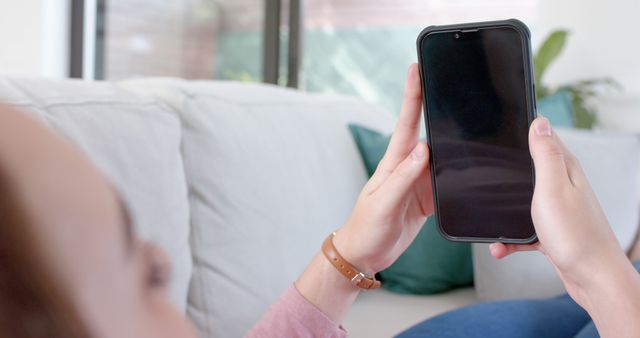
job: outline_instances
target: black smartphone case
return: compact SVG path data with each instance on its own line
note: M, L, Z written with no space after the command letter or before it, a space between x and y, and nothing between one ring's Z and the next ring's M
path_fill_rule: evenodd
M524 65L530 70L525 73L525 84L528 89L527 95L527 104L529 108L529 126L537 116L537 110L535 98L535 89L533 69L533 62L531 48L531 35L527 26L522 22L516 19L509 19L507 20L493 21L447 25L426 27L419 35L416 42L421 83L423 98L423 103L427 133L427 142L430 147L431 141L430 137L431 133L427 115L428 111L427 102L425 98L427 94L422 67L421 43L424 38L431 33L438 32L448 32L491 28L508 27L514 28L521 36L524 42L523 45ZM433 190L434 206L434 214L438 228L439 233L449 241L460 242L492 243L496 242L516 244L529 244L537 241L537 235L534 234L531 238L523 239L518 239L501 237L497 238L475 237L460 237L452 236L445 232L441 225L439 214L437 191L435 178L435 174L431 171L431 177ZM433 156L430 156L430 167L434 167Z

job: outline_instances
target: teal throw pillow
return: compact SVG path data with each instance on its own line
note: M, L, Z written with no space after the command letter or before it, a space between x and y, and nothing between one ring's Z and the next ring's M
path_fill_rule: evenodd
M553 126L568 127L573 127L575 126L573 105L571 93L564 91L554 94L543 98L537 102L538 112L549 120Z
M458 287L473 285L473 273L471 247L469 243L454 243L443 238L439 233L434 219L430 217L425 224L414 241L395 263L380 273L384 288L397 293L414 294L431 294L443 292ZM387 148L390 137L362 126L351 124L349 127L359 150L369 176L374 173Z

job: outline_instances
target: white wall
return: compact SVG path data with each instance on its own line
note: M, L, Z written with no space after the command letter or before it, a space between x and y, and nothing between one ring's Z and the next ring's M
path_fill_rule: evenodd
M549 70L546 79L550 84L560 84L579 79L611 76L624 87L623 93L611 93L604 95L602 100L597 102L603 129L640 132L640 39L637 35L637 24L640 11L640 1L636 0L540 0L536 33L543 37L554 28L568 28L571 32L565 52Z
M68 27L69 0L0 0L0 43L2 52L0 52L0 76L39 76L60 78L67 76Z

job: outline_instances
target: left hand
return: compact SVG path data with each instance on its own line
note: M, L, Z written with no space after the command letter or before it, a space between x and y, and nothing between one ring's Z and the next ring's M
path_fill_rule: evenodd
M388 267L404 252L414 239L429 215L434 212L431 182L429 174L429 151L425 142L419 141L419 132L422 101L421 86L417 63L409 66L402 108L396 127L387 150L373 175L363 189L350 217L334 238L334 244L342 256L365 274L372 275Z
M535 169L536 177L531 209L531 215L539 241L532 244L511 244L495 243L490 246L491 254L499 259L516 252L537 250L547 256L573 299L588 311L591 303L588 299L591 289L602 289L601 285L590 287L596 280L594 271L599 271L601 275L614 275L619 281L623 274L613 269L621 266L627 271L636 274L618 242L578 160L564 145L552 128L548 119L539 116L532 122L529 133L529 146Z

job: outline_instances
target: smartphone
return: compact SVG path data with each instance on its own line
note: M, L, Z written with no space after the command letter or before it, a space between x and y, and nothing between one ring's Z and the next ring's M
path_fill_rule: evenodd
M428 27L422 31L417 40L418 59L422 84L425 122L427 131L427 140L431 153L430 161L436 220L441 234L450 241L474 242L532 243L537 240L530 212L534 186L534 170L528 147L528 129L536 114L535 94L529 30L523 22L511 20Z

